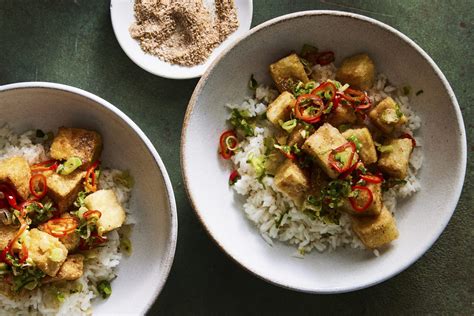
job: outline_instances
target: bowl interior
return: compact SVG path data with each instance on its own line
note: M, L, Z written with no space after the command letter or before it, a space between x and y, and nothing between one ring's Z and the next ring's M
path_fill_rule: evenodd
M2 115L1 124L7 123L18 133L31 129L39 129L56 132L59 126L81 127L96 130L102 135L104 145L102 160L104 166L125 170L129 170L135 181L130 208L136 223L131 235L132 247L132 256L124 257L118 268L118 277L112 283L113 295L107 300L98 300L94 308L95 313L121 314L143 314L154 301L165 282L173 259L176 239L176 223L175 203L168 176L156 151L135 124L123 114L106 102L81 90L53 84L33 84L29 86L19 85L24 87L10 89L7 85L0 90L0 111Z
M264 23L227 51L201 79L189 105L182 136L182 166L188 192L197 213L206 228L222 249L245 268L267 280L282 286L302 291L324 293L348 291L369 286L387 279L407 267L422 255L438 237L451 217L460 194L465 171L466 155L465 133L459 108L451 89L441 73L428 56L404 35L374 20L341 12L315 11L289 15ZM331 50L335 52L337 65L343 58L356 53L367 52L374 60L378 71L387 74L391 82L397 85L410 85L413 91L423 90L422 94L412 97L412 107L422 119L422 127L417 134L423 137L424 162L420 175L422 190L409 199L399 202L395 215L401 236L377 258L371 252L343 249L330 253L321 254L314 251L302 260L292 256L296 248L277 242L271 248L260 236L257 230L243 214L242 201L227 185L230 166L217 156L218 137L225 128L228 111L223 107L227 103L239 103L252 93L246 88L250 75L254 73L256 80L270 83L268 65L294 51L299 51L304 43L316 45L321 50Z

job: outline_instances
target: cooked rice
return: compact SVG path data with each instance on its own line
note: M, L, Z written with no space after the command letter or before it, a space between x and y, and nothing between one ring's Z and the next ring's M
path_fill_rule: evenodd
M104 247L97 248L89 252L84 263L84 272L81 278L67 285L77 293L69 294L65 293L65 300L60 304L49 285L28 292L26 296L11 298L7 297L0 293L0 315L80 315L92 313L92 302L99 294L95 285L102 280L112 281L117 276L115 271L123 256L120 250L120 239L119 232L115 230L107 234L108 240ZM20 135L16 134L6 125L0 129L0 160L15 156L24 156L31 165L48 159L47 146L35 137L35 131L28 131ZM99 186L104 189L112 189L128 214L131 190L113 179L122 173L120 170L102 169ZM127 224L134 223L127 214Z
M264 120L255 127L255 136L248 137L240 143L241 149L232 158L233 165L242 177L232 187L239 194L247 197L243 207L244 212L248 219L256 225L262 237L269 245L273 245L273 240L278 240L294 246L299 250L293 255L300 257L314 249L321 252L334 250L339 247L366 248L352 230L350 217L346 213L342 213L338 224L325 223L318 219L312 219L306 214L298 210L292 200L277 191L272 177L266 176L259 182L251 165L247 162L249 155L257 157L265 154L264 138L273 135L273 128ZM409 120L403 131L411 134L420 127L421 123L420 119L410 107L409 98L403 94L401 90L389 83L385 75L379 74L373 89L367 92L373 103L380 101L389 95L397 102ZM406 185L393 187L384 193L383 200L388 209L394 212L397 198L405 198L420 190L420 185L416 175L422 164L422 153L421 148L422 140L416 136L417 146L411 155L409 172ZM278 95L276 91L264 86L258 86L255 99L249 98L239 105L231 104L226 105L231 109L245 110L253 116L264 114L267 105ZM312 78L320 82L335 78L336 67L332 63L325 66L316 65L312 70ZM379 256L378 250L374 250L374 255Z

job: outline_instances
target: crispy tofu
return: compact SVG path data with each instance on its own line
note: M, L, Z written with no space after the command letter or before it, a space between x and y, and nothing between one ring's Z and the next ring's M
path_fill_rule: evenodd
M337 108L331 111L327 118L327 122L334 126L339 126L343 124L352 124L356 122L357 121L357 117L353 108L352 107L340 104Z
M394 217L392 215L384 205L379 216L373 217L352 217L352 227L354 231L367 248L377 248L389 243L398 238L399 234Z
M304 66L301 62L299 58L296 54L292 54L270 65L270 72L273 79L277 87L280 92L289 91L293 89L294 85L300 81L304 83L308 83L309 79L305 71Z
M325 172L330 178L335 179L341 174L339 172L331 167L329 161L329 156L331 151L343 145L348 142L340 132L330 124L325 123L304 142L302 149L314 158L316 162ZM353 164L357 162L359 154L355 153L352 162Z
M29 165L27 161L22 157L12 157L0 161L0 182L6 182L12 185L16 190L21 197L25 200L28 198L30 192L29 189L29 181L31 177L31 173Z
M0 251L4 249L8 244L15 236L18 231L19 227L11 225L3 225L0 221Z
M57 160L66 160L71 157L79 157L82 161L81 169L86 170L90 164L98 159L100 155L102 147L102 139L99 133L93 131L77 128L60 127L57 134L52 143L50 151L51 157Z
M294 106L295 102L295 97L290 92L284 91L271 103L269 105L266 112L267 119L279 128L279 121L285 121L289 119L291 111Z
M392 147L392 150L382 153L378 162L378 166L382 171L395 178L399 179L403 179L407 177L410 156L413 149L413 144L411 139L405 138L403 139L394 139L384 144Z
M68 252L64 245L57 238L50 235L35 228L30 230L23 240L28 249L29 257L32 259L36 266L46 274L50 276L55 276L65 261L67 257Z
M361 128L348 129L341 134L348 140L352 137L356 138L360 144L360 149L359 154L360 158L364 164L369 165L377 161L377 154L374 142L371 134L369 130L365 127Z
M359 89L366 90L372 87L374 83L375 75L375 66L373 62L370 57L366 54L358 54L344 59L341 65L338 69L336 75L336 79L341 82L346 83L355 88Z
M401 111L399 105L390 97L388 97L378 103L369 113L369 117L376 127L377 127L383 132L387 134L391 133L397 128L403 125L407 122L407 118Z
M61 175L56 173L52 173L47 176L48 194L57 204L60 212L66 212L76 199L78 194L83 188L83 179L86 173L85 171L75 171L68 175Z
M344 211L350 214L357 216L377 216L380 214L383 207L382 198L382 192L381 183L378 184L368 183L366 187L372 191L373 201L365 211L361 212L354 210L351 204L348 199L345 199L344 203L341 208ZM360 194L356 199L356 203L361 206L367 204L367 194Z
M60 281L62 280L71 281L79 279L83 274L84 260L84 256L80 254L77 254L68 256L66 260L62 265L57 274L54 278L54 281Z
M101 230L106 233L115 229L121 227L125 220L126 214L123 208L118 201L115 193L111 190L99 190L87 196L84 201L86 207L90 210L97 210L101 212L101 216L97 223Z
M282 193L286 195L294 201L296 205L300 206L303 201L305 192L310 188L310 183L308 178L302 169L295 163L291 160L287 159L280 167L275 175L274 180L275 185Z

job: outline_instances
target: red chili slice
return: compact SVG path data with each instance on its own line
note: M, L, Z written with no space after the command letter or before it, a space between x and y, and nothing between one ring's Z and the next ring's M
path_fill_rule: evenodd
M340 98L345 100L351 104L353 108L357 111L360 111L365 110L371 107L371 102L366 92L350 88L348 88L343 92L337 94L341 97Z
M328 82L323 83L311 91L311 94L315 95L321 98L321 99L326 97L326 93L329 92L330 94L330 98L326 98L329 100L327 101L332 101L336 95L337 89L334 84L328 81Z
M380 177L375 175L365 174L367 175L361 175L360 178L368 183L372 183L377 184L382 182L384 180Z
M412 145L414 149L415 148L417 143L416 142L416 141L413 136L407 133L405 133L400 137L403 138L407 138L411 140L412 141Z
M98 187L98 185L95 172L100 163L101 162L97 160L88 168L86 174L84 182L85 187L88 192L93 192L97 191Z
M43 198L46 194L48 190L47 182L46 177L42 174L34 174L31 178L29 184L30 191L33 196L37 199L39 200Z
M312 94L305 94L298 97L296 101L295 108L295 114L297 118L307 123L312 124L319 122L323 113L325 107L323 102L321 98Z
M335 57L334 52L330 51L325 51L327 52L321 52L317 58L317 64L324 65L325 65L329 64L335 60Z
M102 214L100 211L96 210L89 210L85 212L84 211L83 218L87 220L92 217L96 217L98 220L101 216Z
M28 249L24 243L22 243L22 247L20 256L19 261L20 264L22 264L27 260L29 255L28 250Z
M351 168L353 159L356 151L356 145L352 142L348 142L333 150L329 153L329 163L331 167L340 173L343 173ZM341 162L337 161L335 157L337 153L343 152L348 148L350 148L351 152L348 160L344 165L340 166Z
M26 209L29 205L36 204L40 209L44 208L43 204L39 202L34 200L30 200L25 202L20 205L20 214L23 218L24 217L28 214L26 214Z
M233 185L234 184L240 179L240 175L237 170L233 170L230 175L229 178L229 185Z
M230 159L238 145L238 142L236 134L233 130L229 130L222 133L219 140L220 150L219 150L222 157L222 158L227 160Z
M31 169L32 172L39 172L50 171L55 171L58 167L58 162L55 160L50 160L46 161L32 165L30 169Z
M58 218L49 220L44 226L45 231L51 235L59 238L64 237L69 234L73 232L74 232L78 225L76 218L72 217L68 217L64 218Z
M362 162L359 160L358 162L352 165L349 169L339 175L341 176L337 177L340 179L344 179L346 178L354 172Z
M368 188L364 186L359 186L357 185L352 187L352 191L356 191L356 190L367 193L367 200L365 204L361 206L357 203L357 198L351 197L350 196L349 200L353 209L358 212L363 212L367 210L373 201L373 195L372 191Z

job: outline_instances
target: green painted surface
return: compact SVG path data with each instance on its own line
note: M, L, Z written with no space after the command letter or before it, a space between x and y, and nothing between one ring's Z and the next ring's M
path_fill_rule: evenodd
M286 314L294 313L313 314L323 313L340 314L474 314L474 238L473 193L474 109L471 90L474 85L474 43L473 39L474 5L472 1L351 1L347 0L313 1L255 0L253 26L285 13L313 9L328 9L349 11L373 17L398 29L416 41L434 59L451 83L462 109L468 136L469 159L465 185L460 202L447 228L433 247L417 262L399 275L377 286L352 293L336 295L311 295L294 292L270 285L243 270L223 254L204 231L193 212L184 191L179 164L179 148L180 132L186 106L197 80L175 81L160 78L143 71L128 59L117 43L110 22L109 1L78 0L74 1L18 0L0 0L0 84L34 80L64 83L87 90L104 98L120 108L144 130L158 150L168 169L175 191L179 216L179 239L174 265L166 286L150 312L168 315L199 314Z

